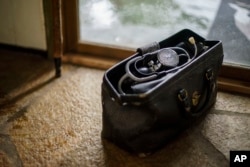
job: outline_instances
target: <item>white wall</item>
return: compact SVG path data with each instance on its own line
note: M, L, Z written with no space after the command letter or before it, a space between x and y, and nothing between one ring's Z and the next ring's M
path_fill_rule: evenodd
M43 9L43 0L0 0L0 43L10 44L18 46L31 48L45 50L47 49L46 42L45 27Z

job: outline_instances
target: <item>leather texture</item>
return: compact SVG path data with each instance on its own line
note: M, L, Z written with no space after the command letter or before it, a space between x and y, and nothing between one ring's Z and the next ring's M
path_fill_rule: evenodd
M147 154L155 151L163 146L171 139L177 135L183 130L191 126L192 122L204 117L209 110L208 109L216 102L217 88L216 82L223 59L223 50L221 41L208 41L198 35L190 30L185 29L164 40L159 42L160 48L175 46L190 36L194 36L197 41L205 43L209 48L200 54L190 63L175 72L170 74L167 78L159 84L152 85L148 88L144 85L145 92L122 94L118 92L118 81L125 72L125 66L128 61L135 57L139 56L140 53L138 52L107 70L103 77L102 90L103 123L102 132L102 138L109 140L125 150L138 154L142 153Z

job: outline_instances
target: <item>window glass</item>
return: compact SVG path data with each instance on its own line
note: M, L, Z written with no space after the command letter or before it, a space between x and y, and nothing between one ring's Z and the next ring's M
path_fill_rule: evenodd
M201 0L193 0L191 1L181 0L98 0L79 0L79 38L80 42L85 42L96 43L133 48L133 49L152 42L162 40L184 28L190 29L204 37L209 39L222 40L224 48L225 56L224 63L236 64L247 67L250 66L250 2L247 0L211 0L207 1Z

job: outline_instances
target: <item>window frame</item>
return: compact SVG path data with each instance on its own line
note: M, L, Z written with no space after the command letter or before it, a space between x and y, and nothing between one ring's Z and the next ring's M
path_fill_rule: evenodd
M62 9L63 31L63 36L64 40L63 45L65 61L84 65L96 68L107 69L117 62L134 54L136 51L124 48L119 48L114 46L106 45L102 45L94 43L80 43L78 36L79 32L78 23L78 10L77 6L78 0L72 0L70 1L66 0L62 0ZM247 68L224 63L223 64L219 76L218 82L219 90L248 95L250 95L250 68ZM99 63L90 63L96 61Z
M78 23L78 17L77 12L78 14L77 1L79 0L66 1L68 0L61 0L63 1L62 5L63 21L64 46L64 51L67 52L79 53L84 54L102 57L104 58L119 59L117 60L123 59L134 53L134 51L130 49L118 47L110 45L104 45L93 43L87 42L89 43L80 43L79 38L78 40L79 32L79 28L77 27Z

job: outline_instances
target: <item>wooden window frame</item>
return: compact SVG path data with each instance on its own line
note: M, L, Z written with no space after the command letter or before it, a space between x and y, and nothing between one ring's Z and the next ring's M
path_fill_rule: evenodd
M126 48L119 48L115 46L98 44L87 42L89 43L80 43L79 38L78 40L79 35L78 20L78 10L77 6L78 0L66 1L68 0L62 0L63 25L64 43L64 50L65 56L64 61L66 61L84 65L96 68L106 69L112 66L112 65L134 53L134 51Z
M78 15L77 17L78 10L77 6L78 0L62 0L62 4L61 9L62 9L63 31L63 54L64 52L63 61L67 62L96 68L107 69L119 61L135 53L135 51L124 48L120 48L113 46L107 45L103 45L92 43L80 43L78 37L79 32L78 23ZM223 64L220 73L218 81L219 90L242 94L246 95L250 95L250 68L235 66L228 64Z

